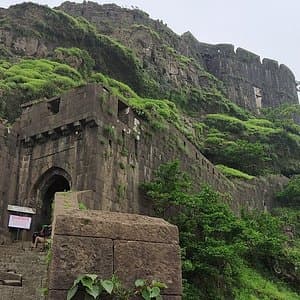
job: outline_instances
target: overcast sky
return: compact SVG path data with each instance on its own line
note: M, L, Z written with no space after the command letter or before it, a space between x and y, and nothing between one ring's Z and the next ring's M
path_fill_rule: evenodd
M151 18L163 20L172 29L177 33L180 34L188 30L192 32L197 39L203 42L214 43L231 43L238 47L242 47L258 54L261 58L266 57L278 60L281 63L285 64L294 72L296 79L300 80L300 0L187 0L183 1L169 0L123 0L105 1L98 0L97 3L115 3L121 6L126 7L136 6L150 14ZM62 1L54 0L35 0L34 2L42 4L46 4L51 7L59 5ZM0 0L0 6L7 7L12 4L24 2L16 0ZM78 0L74 2L83 2Z

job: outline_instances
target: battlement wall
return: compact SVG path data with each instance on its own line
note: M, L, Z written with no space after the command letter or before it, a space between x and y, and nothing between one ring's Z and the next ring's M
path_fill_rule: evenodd
M228 97L239 105L255 112L264 107L274 107L286 103L294 104L298 102L298 97L296 89L296 83L294 75L288 67L274 60L266 58L261 59L258 55L242 48L235 49L234 45L230 44L222 44L214 45L199 43L199 50L205 62L207 70L223 81L227 88L227 93Z

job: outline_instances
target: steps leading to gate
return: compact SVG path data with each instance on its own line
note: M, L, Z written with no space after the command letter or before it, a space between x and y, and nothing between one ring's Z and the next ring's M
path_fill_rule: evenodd
M22 275L22 286L14 286L0 285L0 300L44 300L43 290L47 287L47 273L46 252L40 252L35 249L32 252L30 248L30 243L26 242L22 245L21 241L8 245L0 245L0 273L11 271Z

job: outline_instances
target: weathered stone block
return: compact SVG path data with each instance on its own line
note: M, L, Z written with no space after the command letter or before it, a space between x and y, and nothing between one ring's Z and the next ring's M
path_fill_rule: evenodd
M71 215L57 216L56 221L56 234L63 235L90 236L102 238L107 238L124 240L143 241L167 243L171 243L178 244L178 230L176 226L170 224L162 219L132 214L123 214L110 212L96 211L74 211Z
M55 235L54 237L52 251L52 258L50 270L49 289L69 289L72 285L74 280L79 274L92 273L99 275L100 278L110 278L113 273L113 243L111 239L107 239L90 237L81 237L61 236Z
M155 243L131 241L114 241L114 269L115 273L124 283L126 287L131 287L135 280L140 278L153 280L152 279L158 280L166 284L169 287L163 292L166 294L177 295L181 295L181 282L180 249L178 245L174 244Z

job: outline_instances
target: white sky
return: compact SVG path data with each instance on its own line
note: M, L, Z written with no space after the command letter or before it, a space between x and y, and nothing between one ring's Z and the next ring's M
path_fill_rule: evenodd
M295 73L296 79L300 80L300 0L187 0L183 1L165 0L112 0L110 1L94 0L100 4L113 2L121 6L127 7L136 6L145 11L154 19L160 19L167 23L170 28L179 34L189 30L199 41L211 43L229 43L233 44L237 47L243 47L263 57L271 58L285 64ZM35 0L34 2L42 4L46 4L51 7L60 5L61 1L55 0ZM0 0L0 7L7 7L10 5L23 2L18 0ZM78 0L76 2L83 2Z

